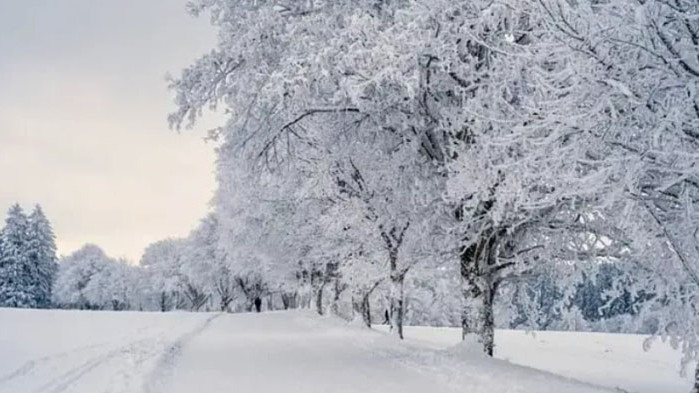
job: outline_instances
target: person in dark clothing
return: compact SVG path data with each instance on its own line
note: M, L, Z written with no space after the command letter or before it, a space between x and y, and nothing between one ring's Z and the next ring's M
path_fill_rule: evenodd
M256 312L261 312L261 308L262 302L261 298L257 297L256 299L255 297L254 304Z

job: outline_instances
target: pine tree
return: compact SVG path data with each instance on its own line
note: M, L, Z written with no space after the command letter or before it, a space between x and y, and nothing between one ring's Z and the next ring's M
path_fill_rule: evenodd
M21 207L16 204L9 209L6 224L1 236L3 245L0 256L0 305L8 307L36 307L37 303L34 294L34 278L38 273L28 258L28 236L29 222Z
M28 252L29 262L31 263L37 274L33 276L34 292L34 298L38 307L45 308L51 306L51 293L57 269L57 262L55 241L55 237L50 223L44 214L40 205L36 205L29 218L28 239L29 237Z

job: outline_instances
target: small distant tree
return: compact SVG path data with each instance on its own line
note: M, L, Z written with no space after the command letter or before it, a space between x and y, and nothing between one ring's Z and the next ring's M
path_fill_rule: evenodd
M181 272L186 243L183 239L165 239L151 244L146 248L140 262L140 266L145 270L148 281L146 291L151 293L159 310L166 311L183 306L182 302L187 300L184 294L185 288L185 281Z
M53 293L53 299L56 304L62 307L84 309L99 309L104 308L98 284L100 275L104 280L108 279L100 274L107 269L111 261L101 248L92 244L88 244L66 257L62 258L60 262Z

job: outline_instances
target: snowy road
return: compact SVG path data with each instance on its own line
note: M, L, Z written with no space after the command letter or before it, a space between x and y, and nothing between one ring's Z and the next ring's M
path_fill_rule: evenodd
M163 391L181 393L198 391L215 392L228 392L233 388L240 392L297 392L301 393L326 392L392 392L405 391L406 386L411 387L409 391L424 392L435 391L435 381L431 377L386 359L366 348L366 336L328 321L321 323L303 314L289 318L289 314L271 313L260 315L248 314L216 321L212 327L193 340L190 346L183 351L185 355L177 366L172 388ZM203 390L195 390L203 386L207 387Z
M318 317L309 312L283 312L256 314L155 313L7 310L0 308L0 393L216 393L220 392L269 393L391 393L458 392L481 393L599 393L612 391L459 350L444 351L398 341L382 333L348 325L338 319Z
M349 327L342 321L327 318L321 319L309 313L281 313L227 315L212 322L210 327L195 337L184 347L167 386L162 386L162 393L220 392L349 393L388 393L395 392L408 393L443 392L500 393L530 392L545 393L599 393L605 390L532 370L511 365L501 361L469 356L465 359L439 351L406 346L389 336L365 329Z

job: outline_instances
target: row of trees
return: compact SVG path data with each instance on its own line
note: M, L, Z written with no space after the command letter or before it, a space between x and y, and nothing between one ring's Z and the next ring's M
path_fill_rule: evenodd
M388 324L389 287L379 280L361 299L351 295L352 282L343 277L337 264L327 264L326 271L312 270L300 262L289 275L281 274L275 280L273 273L247 268L217 256L210 238L216 218L209 216L189 237L182 239L166 239L147 246L139 265L108 257L98 246L89 244L62 259L54 288L54 303L57 307L93 310L113 310L168 311L175 310L243 312L297 308L312 308L321 314L330 313L348 319L356 317L371 325L372 320ZM604 264L591 276L584 276L572 291L562 288L547 273L522 279L509 295L510 306L498 302L497 324L502 327L541 329L567 329L649 333L657 330L657 326L643 326L636 316L639 303L653 297L632 298L627 291L609 300L609 292L613 287L614 278L621 273L614 265ZM406 290L403 298L406 323L414 325L457 326L460 303L454 294L459 288L458 271L446 265L439 268L417 266L406 279ZM569 296L567 307L559 307L563 296Z
M658 334L682 345L688 361L697 355L698 219L699 69L699 4L689 0L564 1L560 0L472 1L437 0L426 3L412 0L268 1L197 0L189 6L194 15L207 11L220 36L217 46L171 81L177 107L169 120L175 129L195 123L206 109L223 107L229 120L209 136L218 140L218 189L214 201L216 255L228 266L259 273L269 282L283 282L305 273L315 295L334 282L344 290L357 314L368 318L368 300L377 288L385 288L392 330L401 337L406 295L406 278L415 273L430 281L443 269L459 272L459 287L449 295L461 302L460 323L464 333L491 355L498 301L532 310L543 302L509 302L544 272L562 288L561 302L569 302L575 287L601 262L614 262L617 270L609 294L647 300L636 314L655 319Z
M9 209L4 227L0 231L0 307L46 308L51 306L52 290L53 283L57 268L56 249L52 227L38 204L28 217L19 205L16 204Z

